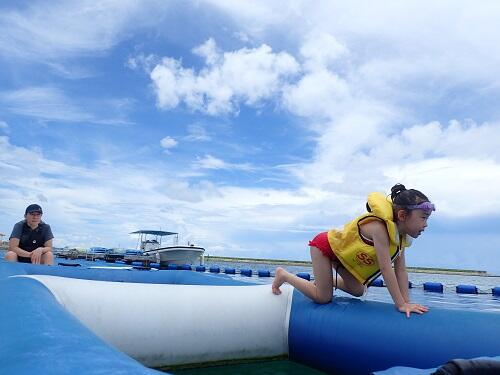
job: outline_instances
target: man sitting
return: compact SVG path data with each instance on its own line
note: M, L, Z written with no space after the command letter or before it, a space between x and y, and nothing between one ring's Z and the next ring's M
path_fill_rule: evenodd
M6 261L15 261L27 263L53 265L54 259L52 251L52 240L54 237L49 225L41 221L43 212L41 207L37 204L30 204L25 211L25 219L15 224L11 235L9 239L9 249L5 256Z

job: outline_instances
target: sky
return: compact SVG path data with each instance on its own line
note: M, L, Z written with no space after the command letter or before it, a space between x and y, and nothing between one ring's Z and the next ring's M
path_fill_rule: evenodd
M425 232L406 253L407 265L484 270L500 275L500 45L500 3L493 1L413 1L383 1L375 6L370 1L260 1L242 2L222 0L174 1L146 0L36 1L1 1L0 12L0 231L8 236L28 204L39 203L44 209L43 220L52 226L55 246L135 248L138 239L129 233L143 228L179 232L181 242L204 246L208 255L303 260L309 259L308 241L320 232L337 227L364 212L367 194L376 190L387 194L396 182L424 192L437 207Z

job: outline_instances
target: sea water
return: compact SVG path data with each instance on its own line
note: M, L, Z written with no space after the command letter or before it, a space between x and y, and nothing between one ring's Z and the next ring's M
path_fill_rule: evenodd
M496 312L500 313L500 297L492 295L492 288L500 286L500 276L427 273L417 273L409 272L409 279L413 287L409 290L411 301L431 307L442 307L452 309L470 309ZM225 268L245 269L252 269L254 276L248 277L236 275L232 277L253 283L266 284L272 284L273 277L256 277L258 270L269 270L272 276L277 265L262 263L209 260L204 263L208 271L210 266L220 266L222 274ZM392 303L391 297L386 287L370 287L361 299ZM313 277L313 272L311 266L291 265L279 265L291 273L307 272ZM478 288L478 294L456 294L456 286L461 284L474 285ZM444 293L427 292L423 290L424 282L435 282L443 284ZM337 289L335 295L348 296L348 294Z
M276 360L274 361L263 361L230 365L212 366L211 367L171 370L168 372L172 374L187 375L221 375L225 374L240 375L300 375L304 374L309 375L317 375L324 374L324 372L287 360Z

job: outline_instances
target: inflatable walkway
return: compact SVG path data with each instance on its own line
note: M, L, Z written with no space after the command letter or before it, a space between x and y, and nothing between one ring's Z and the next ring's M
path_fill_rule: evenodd
M0 262L0 373L11 374L160 374L154 368L228 360L238 360L287 356L292 360L329 373L338 374L394 374L437 367L454 358L496 357L500 355L500 313L433 308L429 313L408 319L390 304L337 296L332 304L320 305L314 303L292 288L285 286L281 296L272 295L269 285L256 285L226 276L184 271L147 271L52 267Z

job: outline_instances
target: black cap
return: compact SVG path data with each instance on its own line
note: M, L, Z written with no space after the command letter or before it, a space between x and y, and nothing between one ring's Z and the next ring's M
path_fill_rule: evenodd
M43 212L41 206L37 204L32 204L28 206L25 211L25 214L36 212L39 212L41 215Z

